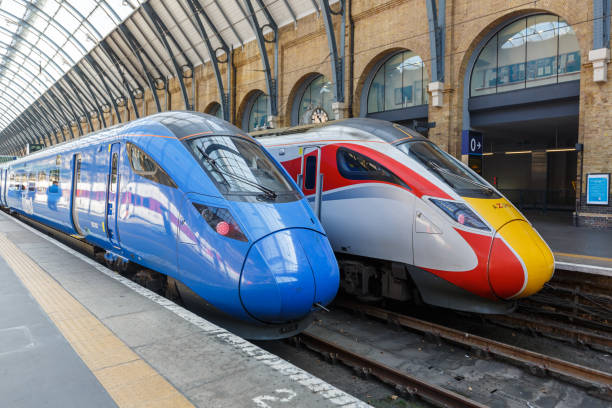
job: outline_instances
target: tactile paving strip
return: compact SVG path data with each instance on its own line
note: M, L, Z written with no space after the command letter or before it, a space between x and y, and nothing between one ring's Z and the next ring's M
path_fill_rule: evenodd
M119 407L194 407L191 403L175 388L117 337L35 262L14 245L4 234L0 233L0 254L6 261L50 318L83 361L114 400Z

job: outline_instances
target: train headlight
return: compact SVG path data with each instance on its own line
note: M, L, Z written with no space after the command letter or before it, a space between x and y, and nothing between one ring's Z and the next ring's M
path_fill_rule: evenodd
M467 227L490 231L489 227L465 204L458 202L434 199L430 198L430 201L443 211L456 222Z
M203 217L211 228L219 234L223 236L245 242L249 241L248 240L231 214L228 209L224 208L216 207L195 203L192 204Z

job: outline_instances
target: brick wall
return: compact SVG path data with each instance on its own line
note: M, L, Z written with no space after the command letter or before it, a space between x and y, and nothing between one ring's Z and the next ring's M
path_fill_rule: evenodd
M576 33L581 52L581 84L579 130L578 139L584 146L584 173L612 172L612 68L609 74L610 80L600 85L592 81L592 67L588 60L588 53L592 46L593 13L591 0L536 0L528 2L521 0L446 0L446 47L443 107L429 107L429 121L437 124L429 133L432 140L455 156L460 155L463 114L463 83L469 60L481 40L487 36L493 28L513 18L530 13L543 12L557 14L568 22ZM354 23L353 115L358 116L361 108L360 101L366 78L376 63L396 50L409 49L420 55L431 79L431 61L427 13L424 0L353 0L351 13ZM316 14L302 17L296 25L290 24L280 29L279 40L278 126L289 126L291 109L299 86L311 73L321 73L331 80L331 66L327 40L322 18ZM266 92L266 85L257 43L252 41L233 51L234 67L232 75L233 89L231 112L231 120L240 127L248 100L257 89ZM195 109L205 111L212 102L220 102L213 70L209 63L195 68ZM584 206L578 209L588 224L611 225L612 207L598 207ZM171 109L185 109L178 83L174 78L170 82L169 105ZM349 99L349 62L348 37L350 33L347 26L345 102ZM148 115L156 111L151 92L146 89L144 101ZM107 125L117 122L112 110L106 115ZM273 65L273 44L267 44L268 54ZM333 21L339 34L340 16L334 16ZM163 110L165 106L164 92L158 92ZM224 84L226 80L225 64L221 64ZM188 92L191 99L191 80L187 79ZM132 107L128 105L125 109L133 119Z

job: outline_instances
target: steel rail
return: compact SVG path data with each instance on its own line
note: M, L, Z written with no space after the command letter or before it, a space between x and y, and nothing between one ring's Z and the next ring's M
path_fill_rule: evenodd
M548 373L557 377L581 386L594 389L596 395L608 399L612 399L612 374L590 368L500 342L450 328L372 306L349 301L340 301L335 305L397 324L401 326L437 337L492 355L527 366L532 374L543 374Z
M521 330L527 329L532 332L536 332L561 341L568 341L577 344L587 345L592 348L608 352L612 352L612 339L611 337L591 332L578 328L570 327L562 323L533 317L517 313L506 315L498 315L484 316L485 319L493 323L514 329Z
M487 406L452 391L426 382L396 369L355 353L327 340L305 331L298 336L299 342L329 358L333 361L338 360L364 374L371 375L386 383L390 384L412 396L418 396L427 402L440 407L482 408Z

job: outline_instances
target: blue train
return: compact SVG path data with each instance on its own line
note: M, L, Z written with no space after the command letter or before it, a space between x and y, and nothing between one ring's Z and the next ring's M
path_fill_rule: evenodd
M333 301L339 285L339 271L333 252L322 227L299 189L281 166L253 139L234 126L213 116L192 112L166 112L103 130L81 139L54 146L21 159L0 166L0 204L57 230L84 240L105 252L106 259L125 265L130 262L163 274L190 306L207 310L212 317L247 338L266 339L287 337L301 331L310 323L312 311Z

